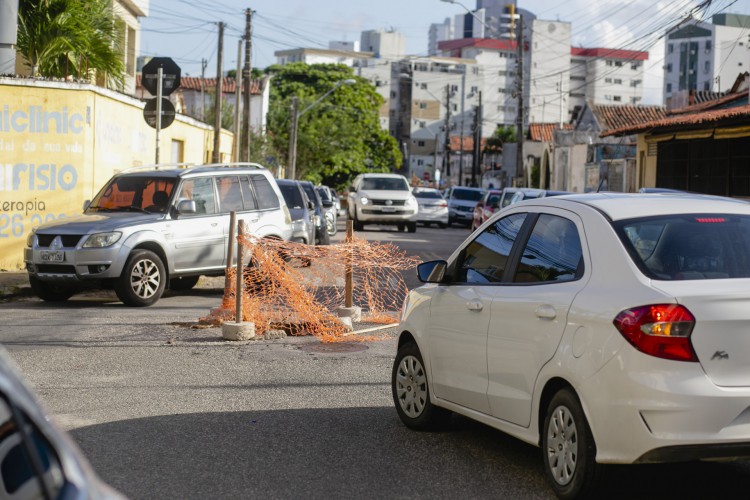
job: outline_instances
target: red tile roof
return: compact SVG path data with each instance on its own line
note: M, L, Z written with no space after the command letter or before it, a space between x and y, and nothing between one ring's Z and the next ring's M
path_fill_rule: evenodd
M693 113L718 108L743 98L747 98L747 93L743 92L741 92L721 96L712 100L703 101L683 108L673 109L670 112L671 115Z
M650 121L625 127L613 129L601 134L601 136L618 135L631 135L637 133L644 132L653 129L677 126L702 125L710 126L715 123L729 119L737 119L746 120L750 119L750 104L725 109L711 110L690 114L680 114L657 120Z
M463 136L463 148L461 148L461 136L450 136L450 145L451 151L457 151L472 152L474 147L474 141L473 137L469 136ZM484 137L480 142L480 147L484 148L486 143L486 139Z
M571 47L571 55L583 57L593 57L611 59L636 60L648 60L649 52L604 48L593 48Z
M635 126L641 123L662 119L666 117L665 108L661 106L629 105L593 105L592 110L601 128L602 134L610 130L631 126Z
M198 77L183 76L180 80L180 85L179 89L184 90L200 90L202 78ZM229 94L235 93L236 89L236 82L234 78L225 77L222 81L222 93ZM263 80L259 79L251 79L250 84L250 91L251 95L261 95L263 87ZM216 78L204 78L204 90L213 92L216 85ZM136 75L136 90L145 94L149 92L142 88L141 83L141 75Z
M560 129L559 123L529 123L529 137L531 141L538 142L552 142L554 139L554 131ZM564 124L563 129L570 130L574 127L570 124Z

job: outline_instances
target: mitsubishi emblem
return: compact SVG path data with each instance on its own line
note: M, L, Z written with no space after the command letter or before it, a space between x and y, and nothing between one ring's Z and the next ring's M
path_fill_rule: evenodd
M389 206L393 204L393 201L391 200L386 200L385 203L385 205Z

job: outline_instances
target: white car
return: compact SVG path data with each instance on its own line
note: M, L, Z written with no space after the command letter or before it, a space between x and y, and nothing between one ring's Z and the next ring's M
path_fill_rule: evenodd
M358 231L363 230L365 224L396 225L400 232L407 228L409 232L416 232L418 209L418 204L405 177L397 174L381 173L359 174L353 181L348 194L348 217L353 221L354 229Z
M418 187L413 189L413 194L416 198L418 205L418 222L428 226L433 222L442 228L447 227L449 219L449 215L448 204L438 189Z
M397 413L407 426L423 430L439 422L448 410L465 415L542 448L544 470L558 497L571 498L595 491L603 465L750 457L750 203L710 196L600 193L543 198L513 204L489 219L446 260L423 263L417 268L420 279L427 284L409 292L403 305L397 354L392 371L392 390Z

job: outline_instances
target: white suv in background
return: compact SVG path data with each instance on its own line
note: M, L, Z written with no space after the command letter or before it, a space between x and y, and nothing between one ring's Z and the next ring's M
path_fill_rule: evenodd
M382 173L359 174L354 180L348 194L348 217L354 221L354 230L362 231L365 224L396 225L400 232L407 228L409 232L416 232L418 209L417 201L406 178L402 175Z
M194 286L201 275L223 275L225 267L230 228L230 212L236 212L238 220L245 220L247 232L260 237L289 240L292 232L290 213L276 182L268 170L257 164L219 164L185 168L134 168L113 176L78 217L60 219L34 229L28 236L24 259L32 291L44 301L64 301L86 286L113 288L121 301L130 306L149 306L158 301L165 289L186 290Z

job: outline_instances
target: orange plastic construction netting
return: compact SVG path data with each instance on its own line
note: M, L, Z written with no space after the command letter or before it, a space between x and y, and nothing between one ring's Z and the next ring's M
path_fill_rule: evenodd
M402 273L414 268L421 260L402 251L392 244L371 242L355 237L349 242L320 246L246 236L241 236L243 245L243 276L242 321L255 323L256 334L262 334L266 331L280 329L292 335L314 335L325 341L337 341L345 339L350 330L338 318L337 309L345 305L346 270L350 265L352 276L352 305L362 308L362 323L395 324L407 289ZM227 277L222 304L200 321L211 325L236 320L236 267L227 270Z

